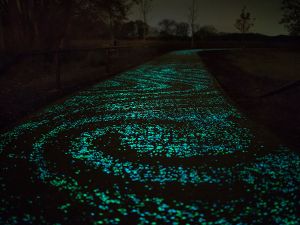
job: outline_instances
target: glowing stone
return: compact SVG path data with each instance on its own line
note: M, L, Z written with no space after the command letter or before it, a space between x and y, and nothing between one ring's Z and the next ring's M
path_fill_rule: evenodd
M275 143L270 136L265 135L243 116L218 87L213 78L202 65L195 50L174 52L94 86L67 99L63 102L49 107L18 127L0 135L0 150L2 174L0 178L1 191L0 224L6 224L138 224L299 224L299 206L300 158L288 148Z

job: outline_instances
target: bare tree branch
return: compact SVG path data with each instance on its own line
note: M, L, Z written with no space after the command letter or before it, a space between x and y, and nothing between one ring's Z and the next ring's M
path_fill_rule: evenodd
M250 12L247 11L247 7L245 6L244 6L241 13L239 18L236 21L234 25L236 29L242 33L247 33L254 25L255 19L251 17L251 16Z

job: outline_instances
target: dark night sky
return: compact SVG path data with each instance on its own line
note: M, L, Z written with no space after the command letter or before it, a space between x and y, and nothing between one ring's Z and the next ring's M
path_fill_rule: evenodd
M234 32L236 31L233 25L236 19L239 15L243 6L246 5L254 18L256 18L256 24L251 31L271 35L285 34L287 33L283 25L278 23L281 18L282 13L280 8L281 4L281 0L199 0L199 16L197 22L200 25L214 25L219 31L228 32ZM187 18L188 10L191 0L154 0L152 9L148 17L149 17L148 21L151 26L157 27L158 22L165 18L173 19L179 22L183 21L187 22ZM140 15L136 9L133 9L129 19L139 19Z

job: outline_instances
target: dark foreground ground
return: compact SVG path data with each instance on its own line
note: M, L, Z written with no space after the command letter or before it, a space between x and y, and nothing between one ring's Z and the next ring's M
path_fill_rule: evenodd
M201 52L200 55L207 68L216 78L222 87L227 93L247 116L269 129L279 137L295 149L299 151L300 147L300 51L293 49L278 49L248 49L228 51L219 51Z
M214 78L207 72L195 51L179 51L171 53L84 90L58 102L35 114L17 126L0 135L1 190L0 195L0 224L7 224L212 224L299 224L299 207L300 157L271 134L254 123L242 113L219 87Z

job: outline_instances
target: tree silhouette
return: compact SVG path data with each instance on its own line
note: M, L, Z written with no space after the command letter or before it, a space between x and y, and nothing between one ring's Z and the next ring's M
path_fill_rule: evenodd
M175 32L176 36L182 39L184 39L188 37L189 31L189 24L184 22L179 22L181 23L176 23L176 30Z
M284 13L283 16L282 20L280 22L282 25L283 23L291 35L299 36L300 34L300 0L282 0L282 9Z
M8 0L0 0L0 51L5 49L5 41L4 30L4 26L3 28L4 24L3 19L8 12Z
M135 38L137 35L136 23L134 21L130 21L128 22L123 24L121 30L121 37L124 38Z
M65 41L70 32L73 19L77 16L82 17L87 17L94 21L101 21L101 25L105 24L107 29L110 33L111 40L114 42L116 25L124 21L132 4L132 0L0 0L0 47L9 51L17 52L24 51L29 51L33 49L50 49L54 50L63 47Z
M143 24L143 38L145 41L147 34L148 29L147 18L149 13L151 9L151 4L152 0L134 0L137 4L139 8L139 10L142 16Z
M127 15L129 10L132 5L132 1L130 0L84 0L81 5L80 9L86 11L86 13L90 15L95 20L104 22L108 28L110 32L111 43L115 43L116 33L117 24L127 19Z
M135 20L137 21L130 21L126 23L122 24L121 29L120 35L119 36L123 38L136 38L143 39L144 31L144 22L140 20ZM148 33L148 26L146 26L147 28L146 32Z
M68 0L64 1L60 0L55 1L51 0L43 0L45 1L37 0L26 1L18 0L0 0L0 10L1 12L0 17L2 32L2 39L6 49L14 52L30 50L31 48L56 49L62 42L67 33L69 27L71 14L73 9L73 6L76 1Z
M159 23L160 35L163 37L169 38L175 35L176 29L176 22L173 20L168 19L164 19L160 22Z
M212 37L217 36L218 32L216 28L214 26L210 25L208 25L200 27L196 33L195 32L195 37L199 39L204 39Z
M246 6L244 7L243 8L239 18L236 20L235 24L235 28L239 31L244 34L249 32L250 28L254 26L254 23L255 19L251 17L251 16L250 12L247 12L247 8Z
M196 33L195 28L196 30L195 26L199 11L198 10L198 0L192 0L192 3L189 9L189 13L188 17L191 28L191 47L194 47L194 41L195 31Z

